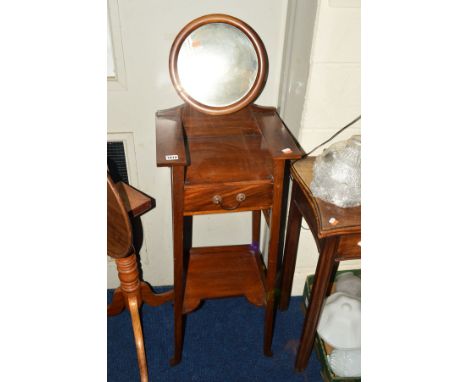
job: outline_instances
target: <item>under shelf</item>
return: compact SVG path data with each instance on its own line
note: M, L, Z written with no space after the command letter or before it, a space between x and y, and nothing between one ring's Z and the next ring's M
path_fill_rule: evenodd
M183 312L187 313L193 310L205 299L240 296L245 296L250 303L259 306L265 306L265 293L263 269L261 267L260 255L253 250L250 245L237 245L232 246L200 247L191 249L185 289Z

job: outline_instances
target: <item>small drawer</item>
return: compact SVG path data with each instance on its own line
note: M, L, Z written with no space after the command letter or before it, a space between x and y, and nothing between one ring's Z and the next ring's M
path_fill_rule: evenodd
M347 235L341 236L338 246L337 253L339 257L346 258L360 258L361 254L361 234L354 234L352 235Z
M270 208L272 203L273 183L260 183L262 184L232 185L227 184L217 185L213 185L193 186L185 187L184 194L184 215L191 215L209 213L221 213Z

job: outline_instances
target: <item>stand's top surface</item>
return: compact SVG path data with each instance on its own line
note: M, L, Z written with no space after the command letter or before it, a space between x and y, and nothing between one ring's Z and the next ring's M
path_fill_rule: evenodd
M187 104L178 107L158 112L156 120L157 150L157 160L158 166L175 166L180 165L187 166L186 179L186 184L196 184L250 181L261 182L271 182L273 161L278 160L298 159L303 155L303 151L280 119L275 108L267 108L254 105L250 105L240 111L226 115L219 116L209 115L201 112ZM177 159L166 159L171 155L177 155Z
M188 150L190 157L190 165L187 169L185 181L185 185L195 185L212 183L263 182L272 182L272 158L253 114L249 108L244 109L232 114L220 116L213 116L202 113L191 107L185 107L183 114L183 123L187 139Z
M309 186L313 178L313 165L316 157L308 157L294 163L291 170L292 177L297 182L300 187L312 210L317 223L318 235L321 238L340 234L361 233L361 207L341 208L335 205L322 200L313 196ZM329 221L333 217L335 221Z
M262 137L256 136L229 136L222 138L211 137L203 139L193 139L188 141L189 148L191 159L191 165L187 168L185 184L189 185L213 183L254 182L272 182L272 161L266 148L262 141Z

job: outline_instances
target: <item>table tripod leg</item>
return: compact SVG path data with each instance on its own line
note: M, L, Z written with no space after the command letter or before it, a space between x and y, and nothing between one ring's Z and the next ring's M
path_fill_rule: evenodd
M128 305L131 317L134 335L137 354L138 362L140 373L141 382L148 382L148 375L144 345L144 342L141 324L139 312L138 300L136 296L128 296Z
M118 314L122 312L125 308L125 302L124 295L121 289L122 288L117 288L114 292L111 303L108 305L107 310L107 315L109 316L113 316Z
M166 292L160 293L154 293L150 286L147 282L142 281L140 284L140 289L141 293L142 301L150 306L155 307L160 305L173 299L173 289Z

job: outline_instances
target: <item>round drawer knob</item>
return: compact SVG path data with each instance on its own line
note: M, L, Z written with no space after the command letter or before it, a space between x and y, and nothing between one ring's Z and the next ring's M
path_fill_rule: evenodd
M214 195L212 198L212 202L215 204L221 204L222 202L222 197L219 195Z
M236 200L236 201L241 202L243 202L246 198L245 194L243 193L239 193L238 195L237 193Z

